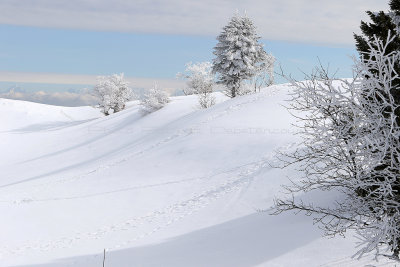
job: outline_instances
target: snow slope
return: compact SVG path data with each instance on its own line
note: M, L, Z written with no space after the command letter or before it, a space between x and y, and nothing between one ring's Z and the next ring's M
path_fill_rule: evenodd
M388 261L372 262L369 256L358 261L350 259L356 250L351 232L346 238L325 239L312 223L312 218L287 213L279 216L271 216L268 211L275 196L280 195L281 185L288 182L287 176L297 177L293 171L270 168L276 149L290 149L297 140L291 125L293 119L282 106L289 90L284 84L267 88L260 93L229 100L218 94L218 104L207 110L198 110L196 96L177 97L163 109L145 116L140 113L137 104L133 103L129 109L107 117L90 107L64 108L10 100L0 100L0 146L3 152L0 156L0 228L0 266L68 266L89 267L102 266L104 248L106 251L106 266L126 267L137 266L364 266L369 263L379 266L394 266ZM318 193L315 198L324 201L326 196Z
M91 107L65 107L53 106L18 100L12 100L0 98L0 132L12 130L25 132L30 131L35 131L43 129L50 129L78 123L102 116L99 110Z

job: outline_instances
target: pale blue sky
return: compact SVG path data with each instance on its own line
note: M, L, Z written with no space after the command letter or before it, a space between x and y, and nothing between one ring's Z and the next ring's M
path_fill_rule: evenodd
M349 56L355 55L353 32L358 32L360 21L368 18L365 14L366 10L387 10L387 2L380 0L338 0L329 2L317 0L252 0L232 1L224 0L216 1L172 0L168 1L154 0L149 1L143 0L128 1L124 0L34 0L1 0L0 5L0 92L16 85L28 91L63 91L93 86L96 76L124 72L133 87L144 88L149 87L157 80L162 86L172 88L182 87L184 82L175 80L176 73L184 70L186 62L211 61L213 57L212 50L216 42L215 38L236 10L245 11L253 19L267 51L274 55L286 74L291 74L300 79L304 78L301 70L309 74L320 58L324 65L329 63L332 71L339 69L338 77L350 77L352 61ZM277 82L284 82L282 78L277 78Z
M144 34L79 30L53 29L35 27L0 25L0 71L31 73L55 73L93 75L105 75L124 72L126 76L150 78L167 78L174 79L177 72L183 71L185 63L190 62L212 61L213 56L212 52L216 42L215 38L203 36L155 34ZM276 57L286 73L291 73L301 80L302 76L300 69L308 73L318 62L318 56L324 64L330 63L332 69L340 69L339 76L347 77L351 76L350 67L352 63L350 56L356 54L353 45L317 45L283 41L263 40L265 49ZM38 87L48 91L51 87L39 83ZM55 86L54 90L62 90L62 86ZM34 85L20 85L30 88ZM277 77L278 82L284 81ZM11 83L3 83L4 86Z

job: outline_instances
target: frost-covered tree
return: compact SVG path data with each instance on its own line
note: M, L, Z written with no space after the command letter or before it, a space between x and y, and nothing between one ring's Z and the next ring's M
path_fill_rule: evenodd
M358 50L363 61L368 62L374 54L370 54L370 47L373 46L375 50L378 48L374 41L377 37L381 40L387 40L391 35L391 42L387 44L384 51L385 55L398 54L400 50L400 0L389 0L389 6L390 8L388 12L367 12L372 22L368 23L362 22L360 27L363 34L359 36L355 35L357 51ZM400 92L399 88L400 84L400 79L396 79L391 82L391 88L387 91L383 91L378 85L376 88L376 95L380 96L374 99L380 101L383 106L392 99L396 107L380 109L383 117L394 116L396 124L400 125ZM391 165L386 161L381 162L372 173L379 172L386 169L391 168ZM374 75L376 79L380 79L381 72L373 68L365 74L367 79ZM396 73L400 73L400 57L393 58L393 69ZM385 158L390 159L392 151L388 150ZM370 98L368 89L365 93L366 99ZM381 180L380 176L374 175L375 179L379 182ZM360 190L359 193L364 194L366 190ZM398 255L399 248L397 248L396 255ZM400 170L398 170L398 176L400 176Z
M256 34L256 29L251 20L246 16L241 16L236 13L231 19L227 25L223 29L221 33L217 38L218 42L214 49L213 53L216 57L213 61L213 72L218 74L218 83L225 85L227 89L226 94L231 97L236 97L240 91L240 88L244 80L248 80L252 78L259 72L261 65L265 63L268 57L261 44L259 42L260 37Z
M178 77L182 78L187 80L187 88L185 88L184 92L186 95L195 94L199 97L199 104L201 108L207 108L215 104L215 98L212 94L214 85L214 76L212 72L212 64L209 62L203 62L195 64L191 63L186 64L186 68L185 73L178 73Z
M254 93L255 92L259 91L262 87L267 86L273 85L274 83L274 71L275 57L271 54L267 54L263 62L258 66L258 71L257 69L256 73L252 79L251 77L250 83L254 89Z
M393 38L382 41L376 38L369 42L369 50L365 58L356 62L355 70L356 76L352 81L333 81L323 69L307 81L299 82L292 80L294 90L290 107L300 119L299 130L302 140L301 146L294 153L283 153L281 158L285 166L294 164L304 175L301 181L285 188L294 195L289 200L281 199L276 200L276 213L289 210L303 211L308 215L315 215L315 221L320 224L328 235L342 234L349 229L355 229L361 239L359 255L375 250L377 256L382 249L392 252L394 257L398 258L400 249L400 125L395 112L399 105L391 93L393 89L400 90L397 85L400 78L395 70L395 64L399 56L399 52L387 52ZM316 190L336 192L336 201L330 205L324 206L302 200L296 193Z
M164 90L158 88L157 84L155 83L153 88L149 89L147 93L145 93L143 98L140 103L142 107L142 112L145 113L150 113L162 108L163 107L169 102L169 98L167 94Z
M100 76L98 77L96 86L94 88L94 95L99 98L99 105L105 115L109 115L111 113L115 113L120 111L124 109L126 102L132 99L134 95L132 89L128 86L128 82L124 80L124 74L123 73L119 74L114 74L110 76Z

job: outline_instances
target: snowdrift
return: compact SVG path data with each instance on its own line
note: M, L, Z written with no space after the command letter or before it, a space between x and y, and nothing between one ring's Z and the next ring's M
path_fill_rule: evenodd
M290 149L297 140L292 125L293 119L283 106L288 90L286 84L268 87L256 94L230 99L217 93L218 104L206 110L198 110L196 96L176 97L163 109L143 117L136 102L124 111L104 117L96 109L89 107L57 107L12 100L0 99L0 143L3 152L0 156L0 213L4 215L0 221L0 266L70 266L89 267L102 266L104 248L106 251L106 266L128 267L135 266L363 266L372 260L367 257L359 261L350 259L356 250L351 232L346 238L326 239L312 223L312 218L300 215L286 214L272 217L267 210L273 205L274 197L281 194L281 185L289 182L286 176L297 177L294 171L271 168L276 149ZM386 261L373 264L390 266ZM323 200L325 195L314 195Z

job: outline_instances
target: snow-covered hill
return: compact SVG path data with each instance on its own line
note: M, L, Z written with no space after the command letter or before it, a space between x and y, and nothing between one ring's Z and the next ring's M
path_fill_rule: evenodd
M100 110L90 107L64 107L54 106L18 100L12 100L0 98L0 132L10 130L25 132L56 128L61 126L65 126L69 124L77 124L91 119L100 117L101 115Z
M177 97L163 109L145 116L141 115L136 102L128 110L106 117L91 107L64 108L11 100L0 100L0 178L0 266L67 266L90 267L102 266L104 248L106 252L105 267L162 266L362 266L372 262L367 257L359 261L350 259L356 251L351 233L345 238L325 239L312 223L312 218L300 215L286 214L271 217L268 212L275 196L280 195L281 185L289 182L286 176L297 177L293 171L270 168L276 149L290 149L297 140L291 125L293 119L282 105L289 89L284 84L267 88L260 93L228 100L222 95L218 95L218 104L207 110L198 110L196 96ZM394 266L387 262L371 263L379 266ZM323 194L314 197L325 199Z

